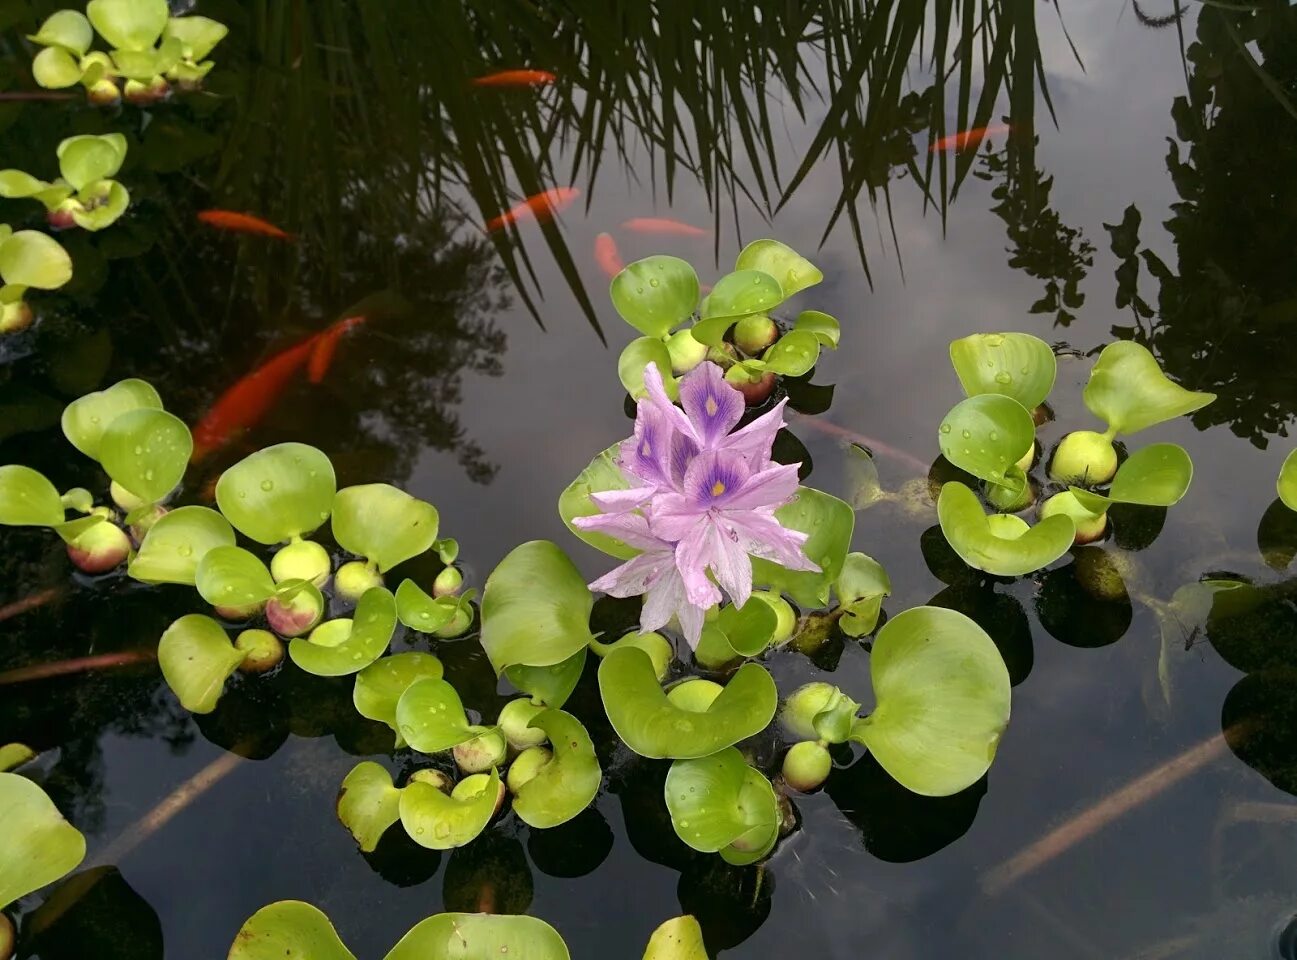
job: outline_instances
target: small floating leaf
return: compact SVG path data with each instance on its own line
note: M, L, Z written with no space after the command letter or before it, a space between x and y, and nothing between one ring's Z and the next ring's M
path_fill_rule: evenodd
M731 746L709 756L674 761L668 772L664 790L666 802L676 834L690 847L705 853L720 852L728 862L739 864L754 862L769 852L778 836L780 817L778 801L768 780L746 763L737 749Z
M581 677L587 656L588 647L583 647L570 657L557 664L541 667L522 665L509 666L504 672L507 679L520 691L555 709L561 708L570 696Z
M786 333L772 346L766 351L762 358L766 368L774 373L786 376L797 377L808 373L815 365L818 360L820 345L818 338L811 332L796 329Z
M69 442L85 455L97 460L102 436L109 425L121 415L139 409L162 410L163 404L157 392L148 382L137 379L125 379L99 392L89 393L69 403L62 413L62 429Z
M1044 340L1026 333L1009 332L971 335L951 342L949 350L951 362L967 397L994 394L1012 398L1028 410L1033 410L1047 399L1056 379L1057 361L1054 352Z
M398 727L396 717L397 705L404 692L416 682L424 678L441 679L444 674L443 664L436 656L418 651L410 651L384 657L367 666L357 674L353 691L353 703L360 716L386 724L396 733L397 748L406 745Z
M619 442L602 451L561 494L558 503L559 514L570 531L581 540L605 553L623 560L637 555L640 551L605 534L578 528L571 523L574 518L600 514L600 510L590 499L590 493L627 489L629 485L617 462L620 446Z
M166 0L90 0L85 9L87 16L98 32L112 47L128 51L144 51L153 47L161 36L170 16L170 10Z
M238 531L259 543L272 544L314 532L328 517L333 503L336 486L334 470L327 456L314 447L298 443L282 443L265 448L250 455L224 471L216 485L216 500L221 511Z
M312 905L299 901L279 901L262 908L244 923L229 951L228 960L356 960L355 956L345 947L325 914Z
M401 790L394 786L389 771L373 761L363 761L353 768L343 779L337 802L337 815L356 840L363 852L373 852L384 832L400 818L399 805Z
M398 733L413 748L424 753L438 753L468 741L489 728L471 725L458 694L447 681L437 678L423 678L412 683L399 698L396 706L395 717Z
M269 570L261 560L249 551L236 546L215 546L207 550L196 567L194 581L199 594L211 605L225 607L244 607L260 603L275 595L277 587Z
M79 56L84 56L94 39L93 29L89 21L81 12L74 10L60 10L48 17L41 25L37 33L27 38L45 47L55 46L60 47Z
M628 265L613 278L610 285L610 295L614 308L625 321L646 336L661 339L674 327L692 314L699 295L699 282L695 271L689 263L677 257L658 255L636 261Z
M223 692L225 682L244 660L244 653L234 647L222 626L210 617L191 613L176 620L163 634L158 645L158 661L165 680L184 708L196 714L206 714L214 710Z
M421 781L411 781L401 790L399 805L401 822L409 835L417 844L432 849L445 850L465 845L478 836L486 826L494 814L499 794L500 779L498 770L492 768L483 790L467 798L457 798L447 795L431 784ZM439 682L426 680L420 684Z
M532 541L518 546L505 557L487 579L481 607L481 642L498 674L511 665L549 666L568 659L594 639L588 627L593 598L580 573L560 548L548 541Z
M333 503L332 529L339 546L371 561L384 573L393 567L428 550L436 540L439 521L438 511L431 505L388 484L376 483L348 487L338 491Z
M137 554L130 562L128 572L131 577L144 583L174 583L194 585L199 563L208 551L217 547L235 545L235 535L229 523L218 513L202 506L184 506L166 513L149 528Z
M350 623L350 629L339 642L326 644L317 642L315 632L306 638L294 638L289 645L289 655L300 668L318 676L339 676L355 673L368 666L378 659L388 647L397 622L396 603L391 592L382 587L372 587L359 599Z
M809 534L803 548L807 557L820 566L820 572L792 571L771 561L758 558L753 559L753 582L779 592L786 592L799 604L806 607L822 606L827 603L831 586L842 569L854 529L855 514L850 505L835 497L812 488L800 487L795 499L777 510L775 516L783 526Z
M1118 433L1132 434L1151 426L1200 409L1217 398L1213 393L1188 391L1165 376L1153 355L1146 347L1132 341L1115 341L1104 348L1094 366L1082 395L1086 407Z
M69 255L55 239L39 231L21 230L11 234L0 242L0 276L6 284L48 290L57 289L68 282L72 275L72 262Z
M685 915L668 920L654 930L642 960L708 960L705 948L701 926L693 916Z
M881 563L862 553L849 553L836 584L839 607L844 613L838 623L845 634L854 637L865 636L874 630L880 614L882 599L891 594L891 581Z
M736 259L735 271L755 270L763 272L771 276L779 283L784 297L790 297L802 290L823 281L823 274L817 267L790 247L774 239L759 239L746 245Z
M82 78L83 72L76 58L62 47L52 46L42 49L34 58L31 66L33 78L38 85L47 89L63 89L76 85ZM39 192L34 190L29 195Z
M85 837L64 818L42 788L25 777L10 773L0 773L0 821L4 826L5 840L0 845L0 910L20 898L65 876L84 859L86 848Z
M968 566L999 576L1019 576L1043 568L1066 553L1075 538L1075 525L1071 518L1062 514L1049 517L1030 527L1018 517L1000 514L988 517L973 491L957 480L943 484L938 500L938 515L942 531L950 545Z
M938 440L943 456L957 467L989 483L1020 491L1027 479L1016 463L1030 450L1035 438L1033 415L1016 400L995 394L981 394L961 401L944 417L938 433Z
M1082 507L1096 514L1103 513L1112 502L1167 507L1179 502L1188 490L1193 474L1193 465L1189 454L1180 446L1170 443L1157 443L1137 450L1119 467L1107 494L1099 494L1076 487L1069 488Z
M202 16L185 16L183 17L170 17L163 32L163 41L175 39L181 46L181 54L185 60L195 62L203 60L221 40L230 32L224 23Z
M459 597L432 597L411 580L405 579L398 587L395 594L398 616L401 623L410 628L425 633L430 633L450 623L459 607Z
M795 320L793 330L811 333L817 340L821 346L832 350L838 347L840 340L840 325L838 320L829 314L815 310L807 310L801 312Z
M665 393L674 400L679 386L671 374L672 364L666 345L660 338L642 337L632 341L623 349L618 361L618 376L624 388L632 398L637 399L645 395L644 371L648 363L653 362L662 376Z
M0 746L0 772L12 770L29 762L38 755L32 748L20 743L9 743Z
M121 414L109 424L100 438L99 459L108 475L121 486L147 503L157 503L179 484L188 465L193 445L189 429L179 418L162 410L140 409Z
M481 960L570 960L568 949L557 931L542 920L528 916L446 913L426 919L415 925L383 960Z
M122 134L80 135L67 138L59 143L57 150L61 174L77 191L81 191L91 184L111 177L119 171L126 156L127 142Z
M548 709L533 718L529 726L543 730L548 735L554 756L539 772L519 789L513 803L513 809L526 824L539 829L554 827L571 820L588 807L597 794L601 783L602 774L593 744L583 725L574 717L558 709Z
M701 307L701 319L705 321L717 318L737 318L759 313L765 313L777 307L785 298L785 294L778 280L762 270L745 269L731 273L719 279Z
M1283 463L1276 485L1278 495L1283 504L1291 510L1297 511L1297 449L1288 454Z
M65 513L61 496L56 488L44 475L29 467L17 464L0 466L0 524L12 526L31 526L50 527L64 522Z

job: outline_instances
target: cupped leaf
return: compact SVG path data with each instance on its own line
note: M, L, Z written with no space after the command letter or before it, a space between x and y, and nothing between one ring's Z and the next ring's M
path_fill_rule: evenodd
M628 488L628 481L617 464L620 448L620 442L607 448L595 457L576 479L563 490L558 502L559 514L568 529L581 540L609 555L625 560L637 555L640 551L605 534L578 528L571 522L575 518L599 514L601 509L590 500L590 494Z
M257 556L242 548L230 545L210 547L196 566L194 584L205 601L214 606L227 607L244 607L260 603L275 595L277 586L268 568Z
M647 653L634 647L615 648L603 658L598 675L601 696L608 718L620 738L637 754L652 759L705 757L763 730L773 717L778 701L777 689L767 670L755 663L743 664L704 712L685 710L670 701L659 684L653 662Z
M62 499L56 487L41 473L23 465L0 465L0 524L12 526L30 526L51 527L63 522L65 514Z
M1283 504L1291 510L1297 511L1297 449L1288 454L1283 463L1276 483L1276 487L1279 498Z
M231 525L217 512L201 506L184 506L166 513L151 526L141 543L138 554L130 561L128 572L131 577L144 583L174 583L194 585L199 563L210 549L235 545L235 536Z
M45 47L56 46L80 56L84 55L93 41L93 30L91 24L83 14L75 10L60 10L49 16L41 25L37 33L27 38Z
M645 395L644 372L648 363L653 362L663 377L664 390L673 401L677 397L678 384L670 374L672 367L670 355L664 342L660 339L646 336L631 341L623 350L618 361L618 376L624 388L631 397L637 399Z
M37 53L32 62L32 77L40 87L47 89L64 89L76 85L82 78L83 72L77 58L64 48L57 46L48 46ZM35 195L33 191L25 196Z
M387 829L400 819L399 806L401 790L394 786L390 773L375 761L362 761L343 778L336 805L338 819L348 828L363 852L372 852Z
M227 960L356 960L355 956L344 946L327 916L316 907L301 901L279 901L262 908L244 923L230 948Z
M57 152L62 177L77 190L81 191L94 182L110 178L119 171L126 156L127 144L126 138L120 132L102 135L79 135L65 139L58 145Z
M1035 437L1035 427L1032 414L1016 400L996 394L980 394L961 401L944 418L938 431L938 441L943 456L957 467L989 483L1020 491L1026 480L1022 470L1015 465L1031 448Z
M61 815L55 805L40 786L23 776L10 773L0 773L0 821L4 826L4 839L0 846L0 910L16 900L59 879L74 869L85 858L86 844L84 836Z
M1181 446L1170 443L1156 443L1138 450L1120 465L1107 494L1097 494L1078 487L1069 488L1080 504L1093 513L1103 513L1112 502L1164 507L1173 505L1183 498L1192 480L1193 466L1190 456Z
M110 226L124 214L130 203L129 193L123 185L113 180L101 180L93 183L82 196L83 206L79 208L73 207L71 211L72 217L77 226L92 232L104 229Z
M167 0L89 0L86 9L86 14L96 30L113 47L131 51L143 51L153 47L161 36L170 16Z
M988 517L974 492L957 480L943 484L938 500L938 516L942 531L950 545L968 566L999 576L1020 576L1043 568L1066 553L1075 538L1075 526L1071 518L1061 514L1049 517L1029 527L1018 517L998 514Z
M0 197L21 199L31 197L53 186L23 171L15 169L0 170ZM0 228L0 245L13 236L13 229L3 224Z
M836 318L826 313L815 310L807 310L801 312L795 320L793 330L799 332L805 332L813 334L821 346L832 350L837 348L840 340L840 324Z
M765 313L777 307L786 297L779 280L762 270L744 269L727 275L718 281L702 306L701 317L703 321L719 318L737 318L758 313Z
M570 960L568 949L558 932L542 920L528 916L451 913L444 913L426 919L415 925L386 956L384 960L477 960Z
M779 625L778 613L770 601L763 595L753 594L742 607L736 607L732 604L722 607L714 623L710 624L722 633L728 646L737 654L746 657L754 657L764 651L774 639Z
M206 714L214 710L223 692L225 682L244 660L244 653L235 648L222 626L212 618L199 614L190 614L177 619L163 634L158 645L158 660L165 680L184 708L195 714Z
M1033 410L1047 399L1056 379L1057 361L1053 350L1044 340L1026 333L1009 332L971 335L951 342L949 350L951 361L966 396L1001 395L1015 400L1028 410Z
M99 444L99 460L109 476L121 486L147 503L159 502L179 484L187 468L193 447L192 438L188 427L177 417L163 410L139 409L117 416L103 431Z
M823 273L809 261L787 245L772 239L762 239L751 242L743 248L736 260L735 271L761 271L773 277L780 285L783 297L787 298L804 289L819 283L823 280Z
M504 558L487 579L481 606L481 642L498 674L511 665L548 666L562 662L589 644L593 638L588 625L594 599L580 573L563 551L550 541L524 542Z
M766 351L762 358L766 369L781 375L796 377L806 374L813 368L818 360L820 345L819 339L811 332L795 329L786 333L772 346Z
M730 862L738 864L753 862L767 854L777 838L780 816L778 801L768 780L744 761L741 753L732 746L708 756L675 761L668 772L663 790L675 832L688 846L705 853L719 852Z
M849 504L822 491L800 486L796 498L776 511L775 516L784 527L810 535L803 547L806 556L820 567L820 572L792 571L769 560L753 558L753 582L779 592L787 592L799 604L806 607L824 606L828 601L831 586L841 571L849 548L854 527L855 513Z
M164 73L175 64L175 58L166 56L159 50L155 48L146 50L114 50L112 56L114 71L119 76L145 84L150 83L153 78Z
M82 453L94 459L98 459L103 433L111 423L124 414L141 409L161 410L163 406L160 396L148 382L137 379L125 379L103 390L86 394L68 404L62 415L62 430L68 441Z
M312 533L329 517L336 489L335 472L327 456L314 447L298 443L282 443L265 448L250 455L224 471L216 485L216 500L221 511L238 531L260 543L271 544Z
M441 679L445 673L441 661L433 655L417 651L409 651L381 658L363 669L357 674L353 691L353 703L360 716L388 725L396 734L396 748L404 746L405 741L399 730L396 717L398 701L408 688L424 678Z
M890 578L881 563L862 553L849 553L836 584L839 608L843 612L838 624L844 633L853 637L865 636L873 631L880 615L882 599L891 593Z
M688 262L672 256L658 255L636 261L628 265L613 278L610 285L610 295L614 308L625 321L646 336L661 339L675 326L689 317L698 301L699 285L697 274Z
M512 665L504 671L506 677L518 690L555 709L561 708L570 696L581 677L589 648L583 647L567 659L557 664L542 666Z
M431 505L387 484L375 483L348 487L338 491L332 505L332 528L335 539L344 549L370 560L383 572L428 550L436 540L439 518L437 510Z
M179 43L183 59L193 62L203 60L221 40L225 38L229 31L225 24L203 16L170 17L163 32L163 41L174 39Z
M44 233L30 230L21 230L12 234L0 244L0 277L8 284L47 290L57 289L68 282L72 275L72 264L70 256L56 240Z
M431 633L450 623L459 607L459 598L451 596L435 598L429 595L411 580L405 579L398 587L395 594L398 617L401 623L410 628L425 633Z
M359 599L350 623L350 630L335 643L319 643L314 632L310 636L294 638L289 645L289 654L293 661L304 670L318 676L340 676L356 673L375 662L389 646L397 622L396 603L393 594L383 587L372 587ZM318 639L334 639L334 634L327 632Z
M1196 411L1215 400L1216 394L1188 391L1165 376L1153 355L1146 347L1132 341L1115 341L1104 348L1095 364L1083 393L1084 404L1093 414L1106 422L1114 433L1132 434L1167 420Z
M452 686L443 679L429 677L414 681L400 696L396 706L395 717L398 734L413 748L424 753L436 753L450 749L473 738L488 729L470 723L458 694Z
M526 824L539 829L554 827L571 820L588 807L598 792L603 777L592 741L581 723L574 716L557 709L548 709L537 715L528 725L542 730L548 735L553 751L552 759L530 780L519 789L513 802L513 809Z
M642 960L708 960L700 924L692 915L685 915L668 920L655 929L651 937Z
M689 332L693 339L705 345L715 347L721 347L726 333L740 318L726 315L698 321L689 328Z
M1010 678L994 641L973 621L957 611L923 605L906 611L891 619L879 632L869 659L876 705L872 713L854 724L852 738L864 744L883 768L910 791L929 796L948 796L969 787L986 774L1010 717Z
M427 782L411 781L401 790L399 805L401 822L411 838L420 845L431 849L444 850L462 846L476 838L486 826L495 812L499 792L500 774L493 767L482 792L466 798L453 798ZM419 683L432 683L437 681L424 680Z

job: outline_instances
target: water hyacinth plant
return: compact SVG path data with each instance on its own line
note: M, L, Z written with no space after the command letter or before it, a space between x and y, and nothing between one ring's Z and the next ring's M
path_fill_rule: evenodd
M46 206L48 223L56 229L78 227L91 231L101 230L113 224L125 213L130 201L129 193L123 185L112 178L120 169L126 158L127 142L123 134L114 133L95 136L83 135L66 138L57 147L60 177L49 183L18 169L0 170L0 196L8 198L32 198Z
M7 224L0 225L0 334L21 332L29 327L34 319L33 310L24 300L28 289L55 290L71 281L73 270L72 260L66 251L57 241L45 234L30 230L15 231Z

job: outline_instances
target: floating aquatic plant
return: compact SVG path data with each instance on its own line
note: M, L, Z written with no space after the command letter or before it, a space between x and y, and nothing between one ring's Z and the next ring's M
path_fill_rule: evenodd
M62 816L45 791L30 779L16 773L0 772L0 820L4 825L4 841L0 845L0 910L16 900L59 879L77 867L85 857L86 843L84 836Z
M79 135L62 140L57 149L60 177L52 182L46 182L20 170L12 169L0 170L0 196L8 198L32 198L45 205L50 226L61 229L76 226L94 232L111 225L125 213L130 201L129 193L123 185L112 178L121 168L127 153L127 140L121 133L100 135Z
M0 334L21 332L33 323L34 313L24 299L28 289L52 290L64 286L72 278L73 268L70 256L57 241L45 234L30 230L13 231L8 225L0 224L0 303Z
M676 759L668 772L664 789L667 806L675 832L687 845L701 852L718 853L729 863L739 865L753 863L767 855L778 840L782 821L778 799L769 780L745 762L740 752L732 746L709 755L693 759Z

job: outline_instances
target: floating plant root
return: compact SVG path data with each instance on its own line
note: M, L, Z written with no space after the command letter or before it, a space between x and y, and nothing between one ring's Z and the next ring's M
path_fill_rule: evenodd
M54 586L36 592L24 598L0 607L0 622L4 621L44 605L61 596L64 591L64 586Z
M831 422L797 414L794 423L807 426L822 433L851 441L861 445L876 453L894 460L916 471L919 476L927 476L931 467L909 452Z
M26 666L0 672L0 686L50 678L88 671L156 661L156 653L152 650L132 650Z

